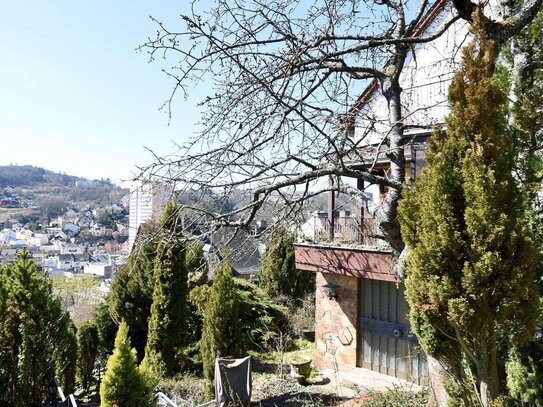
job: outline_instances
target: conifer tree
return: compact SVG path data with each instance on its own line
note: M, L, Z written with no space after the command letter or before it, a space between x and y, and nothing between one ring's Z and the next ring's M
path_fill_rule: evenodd
M0 405L16 405L16 397L17 377L16 372L19 338L18 332L19 316L19 312L13 298L10 288L10 282L7 275L8 269L5 268L0 271Z
M62 310L59 301L53 294L51 282L43 275L37 272L34 264L29 257L27 251L23 249L13 264L4 267L0 275L0 333L0 405L21 406L40 406L49 395L48 385L56 375L60 376L62 382L69 390L73 385L74 348L75 330L67 313Z
M115 338L118 328L110 313L110 308L108 304L109 300L108 296L105 302L98 305L94 313L94 322L96 326L98 334L98 360L102 368L103 366L104 368L108 358L113 351Z
M192 241L187 244L185 262L188 273L188 284L190 289L204 284L208 282L208 272L209 270L208 263L204 255L203 247L203 243L199 241Z
M515 174L520 177L527 190L534 209L530 221L540 252L543 252L543 207L541 199L541 193L543 186L543 159L541 152L543 137L543 68L541 64L543 60L543 10L540 10L533 22L523 30L522 34L513 40L511 51L517 55L506 54L509 66L521 65L520 76L511 75L509 95L514 103L510 118L513 123L513 136L521 143L521 155ZM543 406L543 336L543 318L539 319L537 333L531 341L525 344L511 343L506 364L507 384L510 395L529 405ZM543 265L540 261L538 269L539 294L541 303L543 303Z
M185 266L185 249L182 239L182 230L176 206L170 202L166 207L163 219L159 245L155 259L153 302L151 308L151 316L149 322L149 330L145 353L144 365L155 375L173 376L182 369L186 360L183 347L187 345L188 331L188 291L187 270Z
M539 259L526 223L526 198L512 174L518 151L506 133L505 118L505 96L494 77L497 48L482 32L477 20L474 25L474 42L464 48L461 67L450 88L451 115L447 120L447 136L435 132L427 157L427 166L411 192L407 192L399 210L402 234L409 248L406 270L406 294L410 309L410 322L424 350L445 364L457 377L472 376L477 384L477 397L483 406L488 406L503 392L498 375L498 343L506 338L518 342L531 338L539 313L536 288L534 282L534 267Z
M60 324L59 325L58 339L56 341L57 354L56 358L57 376L60 380L60 384L65 394L70 394L75 391L76 383L77 357L78 355L77 332L75 325L67 312L63 312L59 320Z
M224 261L215 269L213 284L204 313L202 335L200 343L200 348L203 364L206 397L212 398L214 393L213 386L215 357L240 357L244 352L239 321L239 305L236 287L232 275L232 268L226 255Z
M123 322L119 325L119 329L115 341L115 346L113 354L108 360L106 373L100 387L101 407L133 407L150 406L150 390L147 386L143 374L136 364L136 359L135 350L131 348L128 333L128 325Z
M111 316L116 321L125 321L129 327L131 342L136 349L140 361L143 357L148 334L148 328L153 292L154 259L156 255L158 243L156 232L148 227L143 227L141 243L136 250L131 253L126 264L117 274L111 290L108 302Z
M82 387L86 390L88 390L98 353L98 344L99 342L97 326L92 322L86 322L82 324L77 333L78 352L77 365L77 377Z
M315 274L302 271L296 270L295 266L294 251L294 244L296 240L296 235L282 227L278 227L273 231L270 243L263 257L261 270L258 274L261 288L271 297L284 296L295 299L302 298L315 289Z

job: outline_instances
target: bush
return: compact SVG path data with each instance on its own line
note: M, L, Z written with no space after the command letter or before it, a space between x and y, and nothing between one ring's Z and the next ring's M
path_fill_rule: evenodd
M173 378L160 381L159 387L162 391L170 396L174 400L178 398L198 404L204 403L206 399L204 393L204 382L202 379L190 374L180 374Z
M296 270L295 266L294 249L294 244L296 240L296 234L288 231L282 227L278 227L273 231L270 243L263 256L261 269L257 275L261 287L270 297L285 296L295 300L300 299L315 290L315 273L304 271Z
M130 348L130 342L128 336L128 325L124 322L120 324L115 341L115 348L113 354L108 360L106 373L100 387L101 407L134 407L151 406L151 389L144 374L136 365L136 357L135 350Z
M270 342L273 336L279 328L283 328L287 323L287 308L276 304L259 288L255 285L245 280L237 278L233 280L239 303L239 324L240 324L242 348L247 349L260 351L270 348ZM212 288L208 286L200 286L193 289L190 294L191 303L195 306L199 315L203 315L208 306Z
M429 395L427 391L422 391L414 393L401 388L396 387L386 392L370 392L365 397L364 395L360 404L357 404L357 407L427 407Z

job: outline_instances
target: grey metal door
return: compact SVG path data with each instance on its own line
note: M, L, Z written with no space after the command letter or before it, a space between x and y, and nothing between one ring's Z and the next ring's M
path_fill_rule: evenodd
M410 332L407 318L408 306L405 298L404 285L383 281L364 279L360 279L359 288L359 336L357 358L359 366L378 372L420 384L426 384L428 375L426 358L423 352L419 350L418 341Z

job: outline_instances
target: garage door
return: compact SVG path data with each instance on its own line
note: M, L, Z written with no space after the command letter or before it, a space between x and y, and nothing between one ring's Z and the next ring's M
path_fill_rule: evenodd
M404 285L383 281L364 279L360 279L359 291L359 337L357 361L359 366L378 372L420 384L426 384L428 375L427 362L424 354L419 348L417 339L410 332L407 317L408 306L404 295Z

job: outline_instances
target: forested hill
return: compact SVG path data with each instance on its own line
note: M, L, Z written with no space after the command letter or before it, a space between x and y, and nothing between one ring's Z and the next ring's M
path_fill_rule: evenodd
M32 218L53 217L65 212L67 208L81 208L85 206L95 208L119 203L122 197L128 195L128 190L115 185L108 180L91 180L80 177L54 172L42 168L26 165L22 166L10 165L8 166L0 166L0 214L0 218L7 218L12 217L17 219L23 216Z
M0 166L0 188L4 188L9 186L14 187L23 187L34 186L40 184L46 184L67 185L74 184L79 180L83 180L83 178L57 173L38 167L27 165L22 166L12 165L7 166Z

